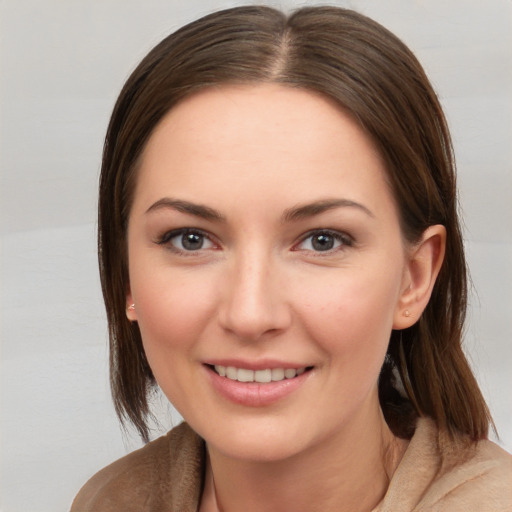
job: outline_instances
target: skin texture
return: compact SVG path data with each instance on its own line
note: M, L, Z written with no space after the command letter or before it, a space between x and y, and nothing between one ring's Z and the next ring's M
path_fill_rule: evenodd
M274 85L257 85L208 89L189 98L169 112L152 135L142 158L128 229L130 288L127 293L128 318L139 323L148 360L161 389L192 427L207 441L210 463L202 510L217 510L216 498L224 510L370 510L382 497L404 446L388 430L378 403L377 382L391 330L407 328L417 320L426 305L443 256L444 230L439 225L428 229L419 245L410 248L402 238L397 211L381 158L368 137L346 113L315 93ZM207 364L216 363L245 367L309 367L292 391L268 403L235 401L222 394L214 384L218 378ZM184 250L182 228L196 229L197 250ZM333 244L329 250L318 250L318 240ZM326 201L343 202L325 209Z

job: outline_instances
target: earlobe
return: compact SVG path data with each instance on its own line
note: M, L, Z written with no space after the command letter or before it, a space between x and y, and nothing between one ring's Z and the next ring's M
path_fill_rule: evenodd
M132 298L131 293L128 293L126 299L126 315L128 319L128 320L132 322L137 321L137 317L136 313L135 304L133 301L133 296Z
M442 265L444 258L446 243L446 228L440 224L428 227L419 242L411 248L408 258L407 267L404 273L403 289L395 312L393 328L397 330L408 328L418 321L428 303L436 280Z

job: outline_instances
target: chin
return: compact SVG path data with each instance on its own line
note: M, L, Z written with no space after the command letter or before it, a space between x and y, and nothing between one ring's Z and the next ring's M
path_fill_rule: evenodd
M293 445L283 442L283 439L264 439L254 440L249 441L249 442L234 440L228 444L216 445L207 442L209 449L213 449L218 452L231 459L242 460L249 462L272 463L283 461L291 458L299 454L302 450L295 439Z
M206 427L204 432L196 431L205 439L209 449L220 453L229 458L257 462L276 462L286 460L299 454L315 443L314 436L309 435L304 428L297 429L290 425L285 425L285 420L267 419L258 418L250 421L238 422L229 426L219 426L213 430L211 425Z

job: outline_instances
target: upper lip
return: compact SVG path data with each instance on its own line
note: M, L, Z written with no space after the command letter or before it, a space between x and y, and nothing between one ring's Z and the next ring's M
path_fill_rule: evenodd
M257 371L258 370L281 368L286 369L296 369L312 366L307 364L280 361L275 359L264 359L256 361L250 361L238 359L221 359L209 359L203 363L210 366L220 365L220 366L240 368Z

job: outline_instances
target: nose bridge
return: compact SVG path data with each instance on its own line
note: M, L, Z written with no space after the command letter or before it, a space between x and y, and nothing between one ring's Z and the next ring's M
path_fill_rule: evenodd
M221 318L224 327L242 339L256 340L266 333L279 331L285 328L289 320L289 312L280 287L279 270L277 263L271 252L263 247L253 245L242 250L235 256L226 288L225 298Z

